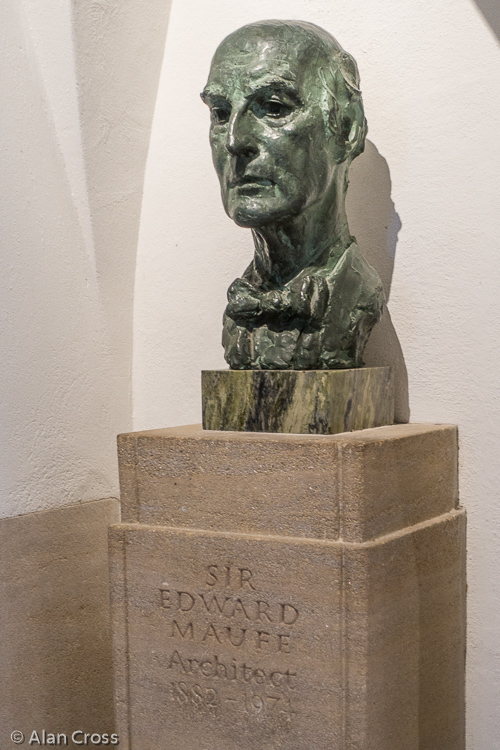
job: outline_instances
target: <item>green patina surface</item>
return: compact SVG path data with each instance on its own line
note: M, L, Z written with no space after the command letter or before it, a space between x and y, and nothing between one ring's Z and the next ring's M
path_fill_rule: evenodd
M367 129L355 60L323 29L301 21L263 21L243 27L226 38L216 51L202 98L211 110L210 140L225 211L240 226L252 229L255 248L253 260L243 274L230 285L223 325L223 343L226 359L232 369L325 370L361 367L363 351L372 328L381 315L384 297L380 278L361 253L349 231L345 208L349 166L354 158L363 151Z
M202 372L203 428L213 430L225 430L320 434L331 434L393 424L394 412L393 383L390 367L327 371L300 371L292 370L270 371L239 371L223 370Z

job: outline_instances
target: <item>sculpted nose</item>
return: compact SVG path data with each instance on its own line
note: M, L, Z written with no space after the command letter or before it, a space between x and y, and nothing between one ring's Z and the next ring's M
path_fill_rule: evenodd
M227 135L226 148L229 153L234 156L243 155L250 156L258 154L258 150L254 136L251 131L251 128L248 117L243 112L238 112L233 114L230 121Z

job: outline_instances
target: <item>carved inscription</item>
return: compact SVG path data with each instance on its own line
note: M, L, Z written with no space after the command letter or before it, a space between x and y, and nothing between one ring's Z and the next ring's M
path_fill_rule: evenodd
M167 619L167 638L172 640L172 652L167 656L166 668L172 676L169 686L171 701L177 705L210 713L233 709L250 717L264 718L278 716L286 722L291 721L297 710L293 704L293 693L297 686L298 674L289 666L283 666L283 658L293 653L295 627L300 618L300 612L297 606L288 601L265 595L258 586L258 577L249 568L227 565L210 564L205 568L199 589L170 587L165 583L159 590L159 603ZM191 648L196 644L202 647L203 657L195 658L185 650ZM272 664L273 653L281 659L279 668ZM258 663L263 656L271 657L271 663ZM246 658L237 658L239 650Z
M211 591L189 591L160 588L160 606L173 614L169 637L213 646L226 644L236 647L250 647L257 651L290 653L292 629L299 617L299 609L287 602L271 602L262 597L258 598L252 572L248 569L228 566L209 565L206 570L205 585L212 587ZM225 590L218 594L212 589L217 586ZM205 618L211 615L219 616L217 621ZM266 628L270 624L278 626L278 630ZM237 589L228 593L230 588Z
M176 649L169 660L167 668L189 675L209 677L226 682L262 685L278 688L286 686L292 689L296 688L296 673L287 668L285 671L273 670L258 668L245 662L239 662L234 658L230 661L225 661L216 654L202 661L190 658L183 658Z
M270 716L280 714L285 715L287 720L291 720L292 716L297 713L293 706L290 698L279 695L263 694L247 691L241 694L221 697L216 689L206 688L198 684L181 681L177 682L171 682L171 700L181 705L191 705L200 710L210 710L215 711L228 705L251 716Z

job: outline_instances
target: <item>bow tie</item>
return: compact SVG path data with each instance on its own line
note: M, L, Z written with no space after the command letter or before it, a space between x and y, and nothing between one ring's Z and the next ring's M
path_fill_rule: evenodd
M318 275L306 275L297 277L283 288L267 291L263 291L246 280L241 278L236 279L228 289L228 303L225 313L239 325L261 325L267 322L284 325L295 319L310 323L317 324L322 321L328 303L329 295L328 285L323 277Z

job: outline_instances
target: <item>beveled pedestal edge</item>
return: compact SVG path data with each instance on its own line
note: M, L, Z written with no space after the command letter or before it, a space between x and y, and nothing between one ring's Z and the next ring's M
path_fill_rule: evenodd
M196 425L120 435L118 441L122 512L122 521L219 531L228 531L362 542L379 537L443 514L458 507L458 484L457 479L458 443L456 427L449 425L408 424L383 427L336 435L316 435L207 431Z

